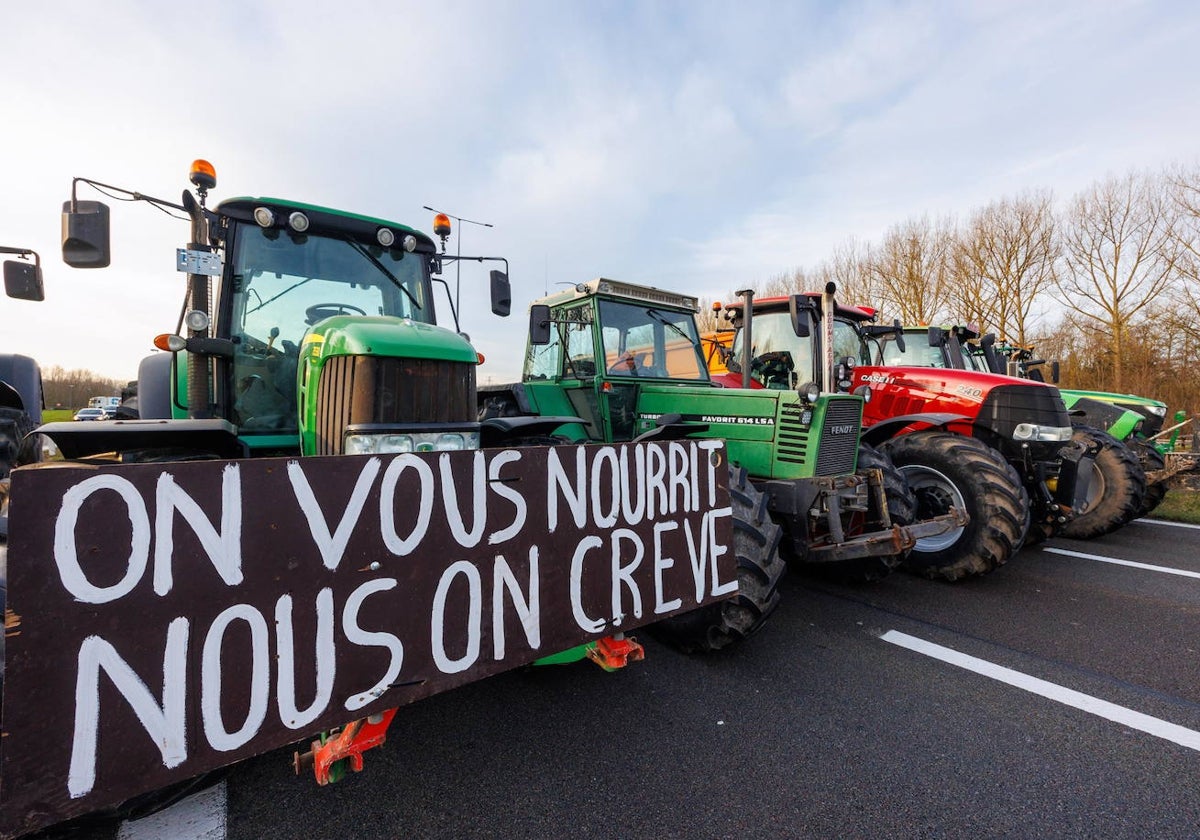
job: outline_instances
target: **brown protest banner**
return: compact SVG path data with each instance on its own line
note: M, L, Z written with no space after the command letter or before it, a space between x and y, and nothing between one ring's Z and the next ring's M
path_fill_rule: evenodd
M371 713L394 707L731 595L737 590L723 443L687 440L610 446L573 446L451 453L198 462L95 467L50 464L18 469L13 473L8 564L7 646L0 748L0 835L15 836L288 744Z

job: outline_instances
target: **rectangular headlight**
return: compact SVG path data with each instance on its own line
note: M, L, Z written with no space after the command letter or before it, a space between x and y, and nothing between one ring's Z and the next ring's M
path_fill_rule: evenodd
M1038 441L1043 442L1070 441L1074 432L1070 426L1065 427L1043 426L1035 424L1021 423L1016 426L1013 432L1013 439L1021 441Z
M404 434L388 433L371 433L357 432L346 435L344 449L347 454L392 454L412 452L453 451L475 450L480 448L480 437L478 432L417 432Z

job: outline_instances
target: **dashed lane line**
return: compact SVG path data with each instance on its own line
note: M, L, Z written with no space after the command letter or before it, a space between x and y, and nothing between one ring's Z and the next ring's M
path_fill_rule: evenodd
M120 825L116 840L224 840L226 836L227 818L226 782L222 782L190 796L167 809L137 820L124 822Z
M1003 666L956 651L895 630L889 630L881 636L883 640L899 646L1080 710L1191 749L1200 751L1200 732L1046 681Z
M1136 568L1168 574L1194 578L1200 578L1200 572L1191 571L1124 560L1097 555L1050 547L1043 547L1042 551L1068 556Z

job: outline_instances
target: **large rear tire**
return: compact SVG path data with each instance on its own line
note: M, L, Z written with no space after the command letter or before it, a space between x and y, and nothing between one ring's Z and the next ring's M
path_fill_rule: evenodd
M647 628L658 638L685 652L712 652L729 646L757 632L779 604L778 585L787 567L778 550L782 532L769 516L766 497L750 482L746 470L731 464L729 483L732 511L733 539L731 548L737 563L739 591L733 598L669 617Z
M17 462L21 444L23 440L35 427L35 422L25 410L17 408L0 407L0 478L6 477Z
M885 496L888 517L892 525L908 526L916 520L917 502L903 475L887 454L865 443L859 443L857 475L864 477L874 468L880 471ZM897 554L857 558L841 561L814 563L810 567L823 575L845 583L868 583L882 579L902 564L908 555L908 551ZM847 536L852 537L869 530L879 530L881 519L859 523L846 529Z
M1099 445L1100 449L1095 456L1087 500L1082 511L1058 533L1063 536L1075 539L1090 539L1113 531L1127 523L1137 516L1146 493L1146 476L1134 453L1126 446L1108 433L1092 427L1080 426L1075 429L1073 438L1087 443Z
M969 524L919 541L903 564L905 568L918 575L952 581L968 576L987 573L1006 562L1020 544L1026 517L1019 478L998 452L977 439L944 431L924 431L902 435L884 443L883 448L903 475L917 500L917 520L947 513L953 507L963 510L970 516Z

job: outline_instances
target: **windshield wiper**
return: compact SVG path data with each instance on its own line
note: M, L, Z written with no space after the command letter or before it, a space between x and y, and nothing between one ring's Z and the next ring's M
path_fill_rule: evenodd
M663 325L671 329L695 347L697 344L685 331L676 324L668 320L657 311L650 309L645 309L646 314Z
M365 246L348 237L344 240L356 251L368 260L398 288L405 293L415 308L419 311L423 308L417 299L409 289L377 258L368 251Z
M260 304L252 309L248 309L245 314L250 314L262 308L300 286L309 282L314 278L306 278L288 287L265 301L260 300Z

